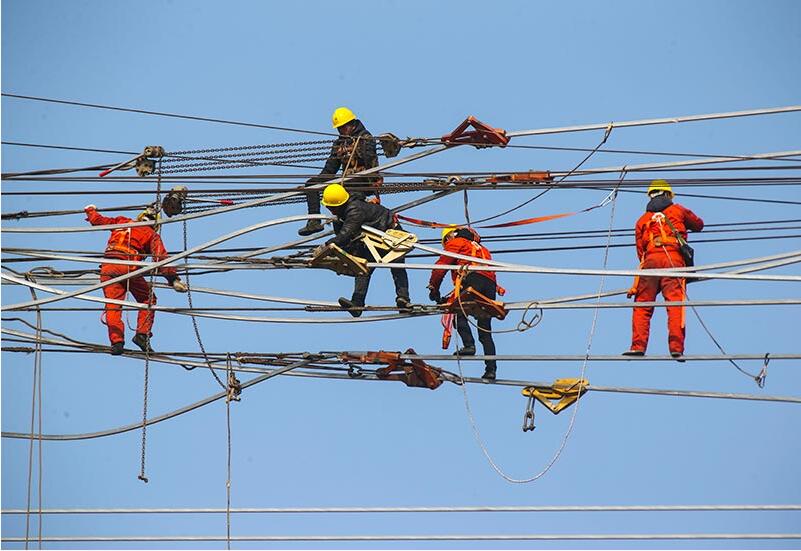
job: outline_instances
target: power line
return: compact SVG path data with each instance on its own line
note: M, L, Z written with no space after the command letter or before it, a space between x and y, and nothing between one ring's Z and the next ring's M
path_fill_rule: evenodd
M2 93L2 97L7 97L35 101L76 106L83 107L116 111L151 115L182 119L217 123L240 126L284 131L329 136L337 136L337 134L286 127L220 119L164 112L127 108L97 104L64 100L6 93Z
M552 534L448 535L297 535L233 536L177 536L173 535L159 536L50 536L42 538L43 542L189 542L222 542L230 540L232 542L310 542L399 541L611 541L619 540L634 541L669 540L790 540L801 539L801 533L674 533L670 534ZM12 537L2 537L2 541L10 543L25 542L24 538Z
M299 514L344 513L348 514L403 513L461 513L496 512L694 512L775 511L801 511L801 505L789 504L745 505L561 505L523 506L519 505L499 506L488 505L484 506L372 507L241 507L229 509L232 514ZM42 510L41 514L67 515L146 514L225 514L226 508L52 508ZM2 515L17 515L26 513L24 509L4 509Z

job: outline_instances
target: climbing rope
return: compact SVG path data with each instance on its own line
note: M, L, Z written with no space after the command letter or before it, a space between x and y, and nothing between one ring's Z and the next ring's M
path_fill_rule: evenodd
M543 477L557 462L566 446L575 424L579 407L579 400L574 406L569 424L559 447L551 459L540 472L528 478L516 479L506 474L493 459L482 438L470 405L460 358L457 353L456 357L466 411L475 437L484 455L495 472L508 482L518 484L531 483ZM617 188L625 177L626 173L624 169L621 173L620 179L611 199L612 208L611 208L606 247L602 268L606 269L611 241L617 194ZM580 382L585 380L586 370L591 350L594 333L596 328L599 309L595 308L585 353L579 377ZM597 295L597 304L601 301L606 276L602 274ZM580 394L584 387L580 384L578 390Z

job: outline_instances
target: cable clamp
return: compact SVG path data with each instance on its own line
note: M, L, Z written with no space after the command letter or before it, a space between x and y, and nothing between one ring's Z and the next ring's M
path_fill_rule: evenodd
M771 353L766 353L764 359L763 365L759 373L755 378L755 380L759 388L763 388L765 387L768 365L770 360L769 355Z
M523 418L523 422L522 427L523 432L533 431L536 428L534 424L535 415L534 408L535 399L534 399L533 395L529 395L526 407Z

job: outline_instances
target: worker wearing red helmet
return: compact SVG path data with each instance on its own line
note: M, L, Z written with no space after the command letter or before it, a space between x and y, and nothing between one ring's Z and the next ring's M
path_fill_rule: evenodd
M445 251L462 255L490 260L491 255L488 249L479 243L480 238L476 232L470 228L445 227L442 231L442 240ZM488 298L494 300L498 289L495 271L471 271L464 275L453 269L451 275L455 285L458 278L462 278L460 288L471 287ZM467 317L461 312L456 312L456 328L463 345L454 355L476 355L475 341ZM495 356L496 349L492 334L491 317L483 317L477 320L478 336L485 355ZM428 287L430 300L437 303L443 302L440 287L447 270L436 269L432 271ZM440 265L474 265L477 263L442 254L435 264ZM497 364L496 360L485 360L485 372L481 378L492 381L496 378Z
M103 256L108 259L140 262L150 255L155 263L166 258L168 254L159 235L151 225L113 229ZM129 290L137 302L152 305L156 305L156 297L144 276L137 276L124 281L103 287L105 298L124 300ZM123 353L124 345L124 326L121 314L121 305L106 303L105 314L111 346L111 355L119 355ZM131 341L145 352L152 352L150 345L151 330L155 313L147 308L138 311L136 334ZM86 219L92 225L107 225L128 224L135 221L125 216L107 217L100 214L94 205L87 205L85 209ZM133 264L102 263L99 279L104 282L129 273L141 267ZM177 275L174 267L165 266L158 269L158 273L166 278L169 284L178 292L187 292L187 287ZM149 207L137 217L136 221L158 220L157 212L153 207Z
M673 202L674 194L669 183L664 180L653 180L647 192L650 199L645 212L638 220L635 226L636 247L641 269L667 269L687 266L681 253L679 237L686 242L688 231L701 231L704 226L704 221L686 207ZM654 302L660 290L666 301L685 301L686 282L684 278L650 276L639 276L627 296L635 295L635 302ZM649 337L650 323L655 307L634 307L632 319L632 347L623 354L631 357L645 355ZM685 336L685 310L683 306L667 307L669 352L675 358L681 358L684 352Z

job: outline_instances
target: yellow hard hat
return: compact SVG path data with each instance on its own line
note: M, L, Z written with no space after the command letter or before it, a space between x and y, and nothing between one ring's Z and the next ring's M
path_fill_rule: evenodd
M670 185L666 180L662 179L658 179L652 181L647 191L648 196L649 195L654 192L665 191L673 195L672 187Z
M441 238L443 245L444 245L446 237L450 234L458 229L458 226L450 226L442 228Z
M322 203L327 207L335 207L340 206L347 202L349 198L349 192L340 184L330 184L324 189L322 197Z
M346 107L338 107L334 112L332 116L332 120L333 128L338 128L343 125L358 118L351 110Z
M148 206L137 216L136 221L141 221L150 220L158 222L160 217L157 210L152 206Z

